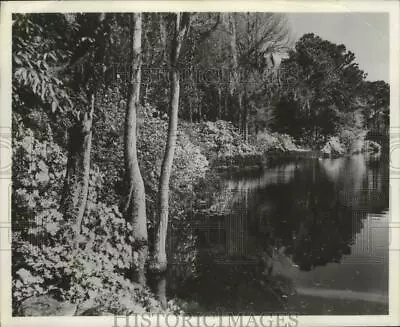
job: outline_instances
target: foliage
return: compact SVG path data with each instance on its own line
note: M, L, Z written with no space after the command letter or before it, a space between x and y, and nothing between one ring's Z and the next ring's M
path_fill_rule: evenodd
M150 307L157 309L158 304L150 295L149 291L128 281L124 276L132 267L130 258L136 254L132 249L132 226L124 220L116 206L110 207L97 200L98 193L102 188L102 175L95 167L91 173L88 201L78 248L74 249L72 227L63 220L63 216L58 210L58 198L66 161L65 155L58 146L50 142L41 142L34 137L29 129L23 139L14 141L13 152L13 175L15 182L13 186L13 288L13 299L16 306L28 297L56 291L62 300L78 303L90 301L92 307L100 306L108 312L128 312L141 306L143 310Z
M200 147L207 158L215 164L233 160L236 158L241 158L246 159L259 156L260 154L252 145L244 141L237 128L230 122L221 120L214 122L208 121L188 126L185 127L194 143Z
M200 147L192 142L192 138L188 135L182 126L178 126L177 141L170 184L170 198L169 202L170 218L170 231L168 235L168 245L169 259L171 263L178 262L186 265L186 269L193 272L196 255L195 247L196 238L193 234L193 230L189 228L188 216L193 208L193 202L196 197L195 186L205 175L209 164ZM140 165L146 189L147 204L147 215L151 234L153 230L155 219L161 162L165 146L165 141L167 133L167 122L162 113L148 105L141 108L141 115L143 122L139 129L138 150Z
M44 20L43 16L31 14L30 15L16 14L13 17L13 105L16 107L29 107L35 101L35 97L39 98L41 102L50 106L52 112L59 110L63 110L64 107L72 105L71 101L67 92L63 86L64 84L59 78L55 72L55 67L60 65L65 62L70 53L67 46L67 41L61 34L67 32L74 30L75 26L68 24L63 14L53 14L49 16Z
M321 151L324 155L329 156L337 157L342 155L346 153L346 149L340 141L338 137L330 137L327 142L323 147Z
M322 39L314 34L306 34L297 42L294 50L290 52L288 58L283 61L280 68L282 83L281 97L276 106L276 131L289 133L296 138L303 138L307 143L322 146L328 137L336 135L344 121L342 117L349 113L355 112L359 107L359 96L362 92L365 75L363 71L359 69L353 53L346 50L345 45L337 45Z
M286 134L282 134L274 132L272 133L268 132L258 133L256 140L256 146L258 150L264 153L267 152L281 152L294 151L298 149L294 142L293 138Z
M13 174L12 197L13 261L12 265L14 310L27 297L49 293L61 300L79 304L81 314L88 308L118 314L162 310L149 289L128 280L137 259L132 225L124 220L118 207L124 192L123 129L126 105L125 101L130 68L114 66L115 62L127 62L130 39L130 15L110 13L104 16L97 14L13 14L12 64ZM238 14L198 13L182 48L180 70L189 67L203 76L182 76L180 118L187 119L179 124L170 187L170 231L168 235L169 261L183 267L185 277L177 276L178 282L191 284L189 276L208 282L216 275L199 251L199 240L191 224L191 217L206 208L215 213L225 212L238 200L234 195L218 194L221 185L209 167L262 163L264 153L296 151L313 148L331 156L368 151L380 152L380 144L365 140L388 136L389 120L389 85L382 81L366 82L364 73L357 65L355 55L344 46L331 43L313 34L304 34L280 65L274 54L286 50L290 43L290 32L284 15L273 13ZM161 69L162 76L143 76L138 115L138 156L146 190L148 226L151 232L154 226L160 170L167 134L168 75L170 43L172 27L170 14L146 13L143 17L143 67ZM93 92L95 96L95 108L92 161L86 210L79 239L73 239L72 227L63 218L59 205L67 159L65 151L67 130L88 107L88 96ZM321 263L318 251L326 252L322 246L314 253L308 254L303 251L310 241L293 242L293 234L284 228L278 230L295 262L302 262L305 270ZM327 205L318 200L320 189L332 192L329 184L312 186L306 198L297 204L302 212L312 217L309 206L301 207L306 202L325 209ZM248 271L247 267L235 271L223 266L218 276L241 280L259 275L260 271ZM232 80L232 51L238 51L238 80ZM287 188L281 195L275 188L271 193L277 203L293 195ZM333 239L343 243L340 231L333 222L326 224L334 232ZM243 122L249 125L252 142L243 141ZM251 282L254 290L267 289L273 281L267 281L262 285ZM214 287L224 293L229 286L225 280ZM171 301L167 310L180 312L177 302ZM301 236L301 228L295 220L292 230ZM239 111L238 94L242 95L244 111ZM236 44L232 47L233 23L236 30ZM324 245L326 240L318 238L322 233L314 233L319 243ZM346 242L338 251L348 251ZM302 181L311 176L295 175ZM328 253L330 257L338 257L337 253ZM270 239L269 230L263 239Z
M376 138L376 136L383 135L387 136L388 132L389 124L389 111L390 91L389 84L383 81L376 81L374 82L366 82L364 86L363 93L363 97L364 101L363 105L361 109L365 118L365 124L370 132L370 138Z
M66 156L62 149L54 143L49 141L39 141L34 135L32 131L28 129L20 139L13 138L13 152L12 156L13 162L12 170L13 170L12 200L13 208L12 215L13 227L19 230L26 230L26 226L30 226L35 220L35 215L42 210L50 208L56 204L61 188L60 182L65 173Z
M107 172L104 176L104 187L99 190L98 197L99 200L110 205L114 205L119 203L121 199L123 185L122 184L124 169L124 155L123 146L125 110L125 102L123 99L123 92L117 83L100 89L97 94L95 104L97 112L93 137L92 157L93 163L97 165L102 172Z
M69 228L64 230L60 229L62 216L55 208L46 210L39 214L43 228L39 231L32 231L32 236L39 238L41 242L36 245L26 241L15 239L14 243L17 259L14 266L16 276L13 280L13 292L14 300L17 304L27 297L33 295L43 294L56 289L61 300L81 304L89 301L91 308L101 307L103 311L118 314L132 313L139 308L143 311L147 309L157 310L158 304L150 295L149 291L136 284L134 284L124 277L124 272L129 269L132 261L131 257L136 255L131 249L132 237L130 233L133 227L124 220L116 207L110 208L100 203L91 205L85 218L79 242L79 249L73 248L72 232Z

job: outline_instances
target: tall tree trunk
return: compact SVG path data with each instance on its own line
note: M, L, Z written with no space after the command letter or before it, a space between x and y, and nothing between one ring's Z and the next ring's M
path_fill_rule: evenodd
M189 119L190 123L193 123L193 114L192 101L190 96L189 99Z
M224 100L224 110L223 119L225 119L229 116L228 107L228 98L229 94L227 90L226 89Z
M166 63L167 63L167 27L162 13L160 13L158 18L159 20L160 39L161 44L163 51L163 62Z
M244 140L247 142L248 140L249 131L248 120L249 113L248 112L248 105L246 97L245 99L243 108L243 128L242 126Z
M140 86L141 78L141 63L142 65L141 53L142 13L133 13L133 26L131 26L132 38L132 47L131 62L132 68L131 85L129 89L127 107L125 121L125 133L124 152L125 162L126 180L128 184L128 193L124 209L124 214L127 220L131 222L133 226L133 235L134 239L133 250L138 253L138 265L133 274L131 279L143 285L146 283L145 272L145 266L148 255L148 240L146 216L145 189L138 162L136 142L137 142L137 113L139 105Z
M91 107L89 113L81 113L75 125L69 129L68 156L67 167L62 196L60 210L64 215L65 220L75 224L75 235L78 236L80 232L82 220L86 207L88 191L90 167L90 157L92 137L92 127L94 104L94 96L92 93L91 100Z
M158 193L158 207L159 219L156 226L156 235L153 259L153 270L160 272L165 271L167 267L166 246L167 229L168 225L169 197L169 183L176 144L180 86L179 72L177 66L182 43L190 23L190 13L176 13L176 21L174 38L172 42L171 61L171 93L169 113L169 117L168 136L163 160L161 170Z
M64 216L64 219L74 225L75 237L75 246L78 246L77 237L80 233L83 216L86 208L89 184L90 170L90 158L92 138L92 130L93 116L95 101L95 93L98 83L89 81L90 90L88 94L90 102L90 107L88 112L81 112L74 125L70 128L66 134L68 137L68 156L67 167L63 190L61 198L60 209ZM104 37L98 37L104 30L103 23L106 17L106 13L102 13L97 16L98 24L94 32L96 40L95 43L97 48L103 49L104 43ZM73 54L68 67L71 68L78 59L82 57L83 53L79 49ZM96 58L102 58L101 51L97 50Z
M198 108L198 122L202 122L203 121L202 116L202 106L201 102L198 102L197 106Z
M220 85L218 85L218 109L217 116L217 120L222 119L222 91Z
M232 66L233 74L231 74L230 89L231 95L233 95L235 91L237 96L238 112L238 125L241 130L242 124L242 115L243 117L242 109L243 105L242 104L242 93L240 89L241 88L240 83L239 69L237 49L236 32L236 26L235 13L229 14L230 32L230 42L232 57Z

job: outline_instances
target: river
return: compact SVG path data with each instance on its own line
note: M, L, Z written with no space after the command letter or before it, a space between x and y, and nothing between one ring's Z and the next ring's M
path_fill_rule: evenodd
M177 261L170 264L167 277L167 296L181 299L181 303L187 311L206 313L222 312L262 314L268 312L291 312L302 314L388 314L388 252L389 166L386 158L355 155L336 159L316 159L276 160L266 168L257 170L240 169L215 173L204 189L202 200L206 209L197 211L191 216L190 223L191 234L195 241L188 251L195 257L190 264ZM170 253L179 253L184 246L178 242L176 246L170 246Z

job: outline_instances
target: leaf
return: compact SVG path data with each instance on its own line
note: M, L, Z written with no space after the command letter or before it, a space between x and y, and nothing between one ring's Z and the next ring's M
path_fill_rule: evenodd
M57 58L54 53L55 52L51 52L47 55L54 60L56 62L57 62Z
M89 298L95 298L97 296L97 292L94 290L89 290L88 293Z
M51 222L46 224L46 228L47 232L49 232L52 236L56 235L56 234L59 229L59 227L57 223L56 223Z
M46 164L43 160L40 160L37 165L40 170L43 171L47 172L48 170L48 168Z
M30 284L43 281L43 280L41 277L35 276L32 275L31 272L23 268L20 268L16 273L24 284Z
M41 94L40 96L43 101L44 99L46 88L45 80L43 78L41 85Z
M22 65L22 61L21 60L18 56L14 55L13 60L14 58L15 63L19 64L17 65Z
M40 172L35 176L38 182L44 184L48 182L49 182L49 177L48 173L43 171L44 172Z
M32 89L35 94L37 93L37 86L38 86L40 82L39 78L34 78L32 86Z
M24 69L23 73L22 71L22 76L24 80L24 84L27 85L28 85L29 81L28 74L28 70L26 69Z
M56 109L57 111L58 106L58 102L57 101L53 101L51 107L52 105L52 113L55 113Z

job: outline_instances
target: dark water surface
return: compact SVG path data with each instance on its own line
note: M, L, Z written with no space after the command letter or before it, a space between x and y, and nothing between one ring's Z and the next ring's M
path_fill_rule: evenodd
M188 263L170 264L167 280L167 294L182 299L188 311L209 312L237 312L257 313L290 311L302 314L388 314L388 215L389 201L388 160L357 155L337 159L303 159L278 163L269 168L254 172L244 169L231 173L216 174L204 188L203 202L206 209L193 215L191 226L197 242L191 250L195 257L191 270ZM171 249L175 252L182 250L180 245Z

